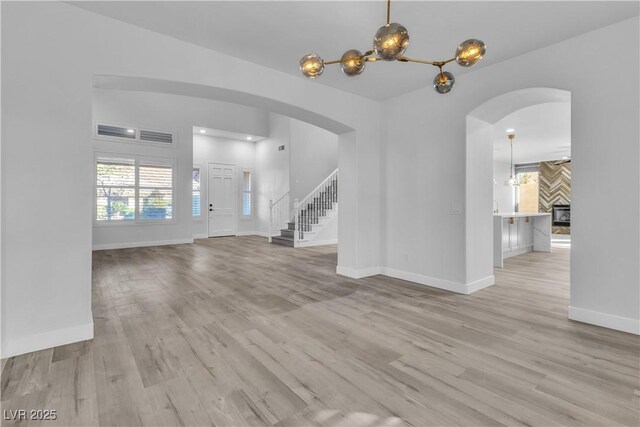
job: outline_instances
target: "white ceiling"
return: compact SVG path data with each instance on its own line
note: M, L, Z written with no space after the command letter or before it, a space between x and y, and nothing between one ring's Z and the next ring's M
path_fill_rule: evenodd
M571 156L571 104L566 102L540 104L524 108L508 115L494 124L494 161L509 162L510 158L509 140L506 135L506 129L514 129L516 134L513 145L514 157L514 164L529 163L552 160L557 160Z
M70 3L76 6L185 41L253 62L303 78L298 71L299 58L313 51L326 60L338 59L344 51L354 48L364 51L370 48L375 31L386 22L385 1L364 1L342 2L331 1L257 2L233 1L225 2L205 1L183 2L161 1L90 1ZM393 1L392 6L392 20L407 27L411 40L406 56L432 60L452 57L458 43L469 38L480 38L487 44L487 53L484 60L474 68L486 66L640 14L638 2L591 1L543 2L491 2ZM382 100L426 86L430 86L436 71L434 67L423 65L381 61L369 64L362 75L351 78L344 76L337 65L329 66L321 77L308 83L327 85L373 99ZM457 75L470 71L450 63L447 69Z

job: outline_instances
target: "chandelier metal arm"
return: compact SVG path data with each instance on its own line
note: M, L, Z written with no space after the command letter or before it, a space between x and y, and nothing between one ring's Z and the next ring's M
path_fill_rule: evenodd
M448 63L449 63L455 60L455 57L442 61L429 61L417 59L410 58L403 56L399 58L398 57L398 61L403 62L410 62L423 64L432 65L437 67L441 67Z
M455 60L455 57L442 61L427 61L403 56L397 59L397 60L401 62L410 62L435 66L440 68L445 65ZM361 57L363 61L370 62L376 62L382 59L373 55L374 51L371 50L364 53ZM335 59L337 60L324 61L324 65L329 65L338 64L350 61L352 59Z

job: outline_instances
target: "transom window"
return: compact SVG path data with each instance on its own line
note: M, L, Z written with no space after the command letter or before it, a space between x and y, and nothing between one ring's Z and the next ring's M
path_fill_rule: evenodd
M173 220L174 173L173 162L168 160L133 158L111 158L99 157L96 162L96 207L95 220L99 223L115 223L159 221Z

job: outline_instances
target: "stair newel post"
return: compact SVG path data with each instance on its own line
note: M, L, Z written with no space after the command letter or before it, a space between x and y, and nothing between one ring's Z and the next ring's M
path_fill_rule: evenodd
M273 224L274 220L273 216L273 208L274 206L273 199L270 199L269 202L270 219L269 223L268 232L268 242L270 243L272 242L273 228Z
M299 199L295 197L294 202L294 224L295 222L294 231L294 247L298 247L299 243L299 234L301 233L300 220L299 216L300 212L299 205Z

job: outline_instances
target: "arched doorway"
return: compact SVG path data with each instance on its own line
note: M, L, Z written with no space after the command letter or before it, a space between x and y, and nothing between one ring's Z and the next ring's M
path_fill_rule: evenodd
M95 75L93 79L93 88L102 90L155 93L205 99L243 105L261 109L308 123L337 135L339 148L338 161L341 174L341 190L339 194L341 208L338 213L339 230L344 230L344 234L339 231L338 266L350 266L359 262L355 239L359 238L353 233L363 221L355 221L356 207L353 203L357 189L353 184L357 180L352 178L358 173L356 166L351 160L356 144L356 131L353 126L322 114L298 106L262 96L230 89L191 83L138 77L103 75ZM349 275L353 268L342 269L339 273Z
M508 92L486 101L468 113L466 121L467 130L466 147L466 204L468 213L466 223L466 239L467 281L472 282L493 275L493 266L495 257L493 215L495 208L494 186L501 183L494 184L494 142L497 132L504 136L504 129L493 129L502 120L515 112L522 111L538 106L562 104L570 108L571 92L562 89L535 87ZM570 127L570 122L565 124Z

